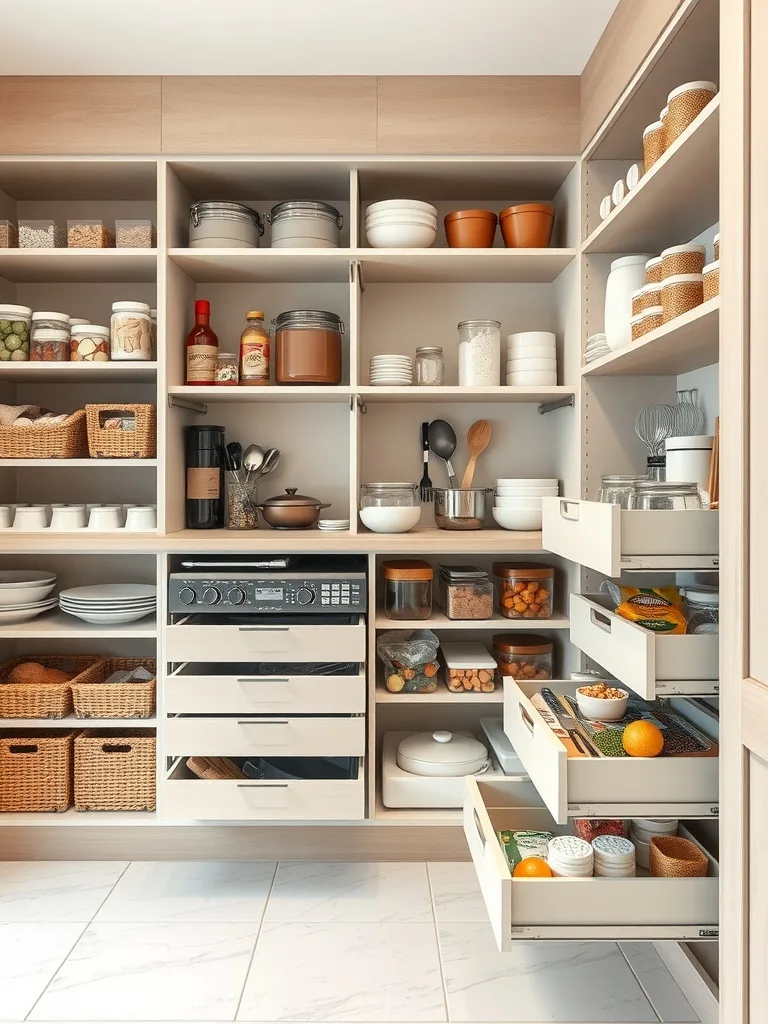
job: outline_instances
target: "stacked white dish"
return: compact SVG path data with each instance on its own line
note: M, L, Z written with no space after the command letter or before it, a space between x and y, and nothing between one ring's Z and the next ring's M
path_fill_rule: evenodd
M423 248L433 246L437 232L437 210L431 204L416 200L398 199L378 202L370 205L366 211L366 236L369 245L376 248Z
M678 829L678 819L631 819L630 838L635 847L637 865L650 871L650 841L654 836L677 835Z
M33 570L5 570L0 572L0 624L12 624L30 620L58 605L58 597L50 594L56 585L57 576L47 571Z
M598 333L589 338L584 352L585 362L588 364L610 353L610 349L607 343L605 333Z
M493 516L498 525L507 530L540 530L542 525L542 498L558 496L559 490L559 481L555 478L502 478L497 480L496 485L494 506L492 510Z
M396 354L381 354L372 357L370 363L370 382L372 386L407 386L411 385L413 377L412 359L408 356Z
M594 874L603 877L634 877L636 869L636 852L633 843L623 837L612 835L599 835L591 843L594 855Z
M136 621L156 612L157 590L155 585L137 584L102 584L98 585L73 588L60 592L59 603L63 611L89 623L101 625L121 624Z
M557 380L556 337L554 333L542 331L530 331L508 335L507 340L506 382L507 386L556 386Z
M325 532L333 532L348 531L350 527L350 519L321 519L318 523L318 529Z
M547 861L552 872L557 877L592 877L594 869L594 852L590 843L578 837L569 835L556 836L549 841L548 848Z

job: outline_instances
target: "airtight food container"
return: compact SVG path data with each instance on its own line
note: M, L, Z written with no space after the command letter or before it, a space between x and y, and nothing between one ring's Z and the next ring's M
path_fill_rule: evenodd
M261 236L264 232L263 222L257 211L238 203L218 201L207 201L193 204L190 209L189 245L193 248L246 248L259 247Z
M294 247L298 248L311 247L326 248L339 247L343 217L336 208L326 203L315 201L290 201L275 205L267 215L267 219L272 226L271 247Z

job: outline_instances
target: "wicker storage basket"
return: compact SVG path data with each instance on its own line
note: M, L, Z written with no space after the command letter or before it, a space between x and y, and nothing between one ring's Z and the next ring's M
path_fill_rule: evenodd
M705 249L704 245L690 244L689 245L672 247L662 252L662 282L670 277L686 274L701 274L705 263Z
M71 806L73 794L73 742L76 732L33 730L16 731L2 730L0 734L0 812L63 812Z
M646 283L651 284L660 284L662 280L662 256L652 257L645 265L646 273Z
M650 842L650 872L652 876L680 878L687 877L706 877L709 870L708 860L704 852L693 842L682 837L670 835L668 836L652 836Z
M99 404L86 406L88 449L92 458L154 458L156 454L156 411L154 406L145 404ZM134 430L126 430L105 426L105 422L114 417L134 417Z
M703 298L705 302L719 295L719 259L704 267L703 276Z
M88 457L86 414L84 410L78 410L62 423L48 427L20 426L0 426L0 458L17 459L71 459Z
M669 113L666 123L666 141L667 147L678 138L712 100L718 89L713 82L698 81L685 84L670 92L668 99Z
M701 274L670 277L663 282L662 289L662 303L665 323L703 303L703 278Z
M76 736L74 755L74 787L75 809L79 811L101 810L105 811L154 810L156 801L156 737L153 729L126 729L104 730L89 729Z
M142 667L155 674L155 660L147 658L115 658L104 659L71 685L75 715L81 719L115 718L138 719L151 717L155 709L156 679L142 682L106 684L102 682L115 672Z
M220 757L211 757L193 756L187 758L186 765L191 773L205 780L239 780L245 777L241 769L230 758Z
M649 171L653 165L664 153L666 146L666 137L665 126L660 120L647 126L643 134L643 162L645 174Z
M39 655L33 655L15 658L0 665L0 718L21 718L60 719L72 713L73 709L71 686L73 681L85 680L101 663L101 657L97 655ZM60 668L75 675L72 681L64 683L5 683L15 666L26 662L35 662L47 668Z

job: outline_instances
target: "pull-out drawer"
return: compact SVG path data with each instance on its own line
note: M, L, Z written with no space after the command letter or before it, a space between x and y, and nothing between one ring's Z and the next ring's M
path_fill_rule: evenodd
M330 821L361 820L365 815L364 766L361 758L356 779L319 779L288 781L235 781L229 780L211 781L194 778L183 761L174 766L168 778L161 784L160 809L163 820L182 821L252 822L261 821Z
M659 635L615 614L611 609L612 603L607 595L582 595L572 594L570 598L570 638L572 643L628 687L645 699L676 694L702 695L718 693L718 636L714 634Z
M719 538L719 513L715 511L657 511L623 510L617 505L590 501L551 497L542 499L542 545L545 549L612 577L618 577L625 569L712 569L718 566Z
M165 632L165 652L167 661L228 662L259 661L322 662L365 662L366 636L364 617L358 616L354 624L247 624L206 623L204 616L192 616L187 620L167 626Z
M366 707L366 682L362 666L356 665L356 673L344 675L280 676L260 676L244 670L249 666L233 666L236 672L220 667L196 663L184 663L165 677L163 692L164 710L169 713L228 714L273 714L277 713L310 714L364 714Z
M718 938L718 865L706 849L710 865L708 878L653 878L641 869L635 878L586 878L514 879L496 833L501 830L532 829L563 833L568 830L555 824L548 812L513 807L514 789L505 800L503 781L487 785L471 776L465 782L464 830L499 950L510 951L515 940L546 939L649 940L685 941ZM692 838L681 825L680 834Z
M701 817L718 815L719 760L717 756L664 757L650 758L568 757L565 747L530 701L530 697L539 692L542 684L506 678L504 682L504 730L552 816L558 824L564 825L570 816ZM574 693L574 683L552 680L546 684L557 695ZM714 739L717 734L717 720L713 714L704 732ZM688 702L681 698L675 702L675 710L685 716ZM703 711L690 715L692 724L700 728Z
M261 756L308 757L362 756L365 752L365 717L333 717L325 716L298 718L219 716L184 716L167 718L163 726L163 751L170 756L182 756L186 755L244 757L257 754Z

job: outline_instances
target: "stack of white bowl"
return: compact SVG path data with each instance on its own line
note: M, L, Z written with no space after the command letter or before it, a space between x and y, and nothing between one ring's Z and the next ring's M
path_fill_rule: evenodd
M432 204L416 200L396 199L373 203L366 209L366 235L369 246L377 248L425 248L433 245L437 232L437 210Z
M631 819L630 838L635 847L637 865L647 870L650 870L650 841L655 836L677 835L679 821L675 819Z
M2 570L0 574L0 624L8 625L33 619L41 613L55 608L59 602L58 597L50 593L56 586L57 576L49 571L31 570Z
M396 354L381 354L372 357L370 361L370 385L375 386L407 386L412 384L413 374L412 360L409 356Z
M558 496L559 490L559 481L555 478L503 478L497 480L495 502L492 512L496 523L504 529L525 531L542 529L542 498Z
M551 386L557 385L556 334L543 331L530 331L508 335L507 341L506 384L510 386Z

